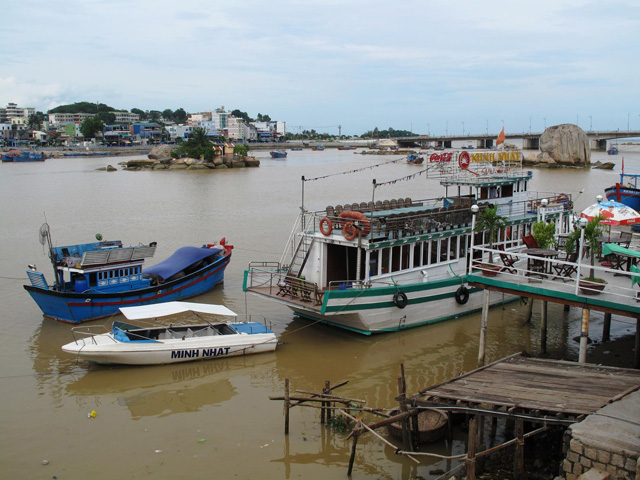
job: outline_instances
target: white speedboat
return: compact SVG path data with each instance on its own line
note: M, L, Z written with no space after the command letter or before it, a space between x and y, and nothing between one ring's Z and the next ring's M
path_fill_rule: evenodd
M238 322L234 312L221 305L210 305L186 302L169 302L153 305L119 308L123 315L130 321L150 320L171 316L183 317L180 324L171 324L167 326L147 325L135 325L114 321L111 330L101 334L91 335L95 326L81 326L72 328L74 341L61 347L64 352L75 354L82 359L101 364L151 365L203 360L274 351L277 345L277 339L274 333L265 325L259 322ZM184 323L186 313L196 317L198 323ZM221 320L220 317L235 317L237 321Z

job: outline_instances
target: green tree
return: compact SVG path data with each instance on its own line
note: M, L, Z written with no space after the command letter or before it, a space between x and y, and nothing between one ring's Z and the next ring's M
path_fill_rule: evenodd
M58 106L48 111L48 113L86 113L97 114L101 112L111 112L117 110L112 107L105 104L100 103L88 102L77 102L72 104Z
M97 133L101 133L105 125L98 115L84 120L80 126L80 130L82 134L85 138L95 138Z
M103 122L105 124L111 125L115 123L116 119L116 117L115 113L111 112L100 112L99 111L98 116Z
M173 153L178 157L203 158L208 161L212 160L217 153L206 134L206 130L202 128L194 128L191 132L189 138L186 142L182 142Z
M174 118L174 112L170 109L166 109L162 111L162 117L166 120L170 120L171 122Z
M140 109L136 108L132 108L130 111L131 113L138 114L141 121L142 120L143 121L148 119L148 114L144 111Z
M177 108L173 113L173 118L175 122L179 123L183 123L187 120L187 115L186 111L182 108Z
M156 122L160 120L162 116L162 113L159 111L155 110L151 110L149 113L149 115L148 119L153 122Z
M475 226L475 231L480 232L487 231L489 238L489 248L493 251L493 243L496 241L499 230L506 227L506 218L498 214L498 206L494 205L493 207L487 207L481 210L478 214ZM493 263L493 252L489 251L489 263Z
M246 121L245 122L249 123L254 121L247 113L239 110L240 109L236 109L231 112L232 117L241 118Z
M235 145L234 148L234 154L243 157L247 157L249 151L249 147L246 145Z
M34 114L29 116L27 125L29 130L40 130L42 127L42 121L40 117L36 114Z

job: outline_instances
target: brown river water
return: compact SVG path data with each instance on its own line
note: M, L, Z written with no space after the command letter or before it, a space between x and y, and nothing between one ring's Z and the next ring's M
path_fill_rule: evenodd
M242 293L243 272L251 260L279 260L301 204L301 179L368 167L393 158L333 150L320 151L292 151L286 160L271 160L267 151L255 153L263 161L260 168L219 171L96 171L99 167L120 162L123 158L65 158L0 165L0 230L3 270L0 276L0 385L0 469L3 478L83 479L150 478L326 479L346 477L351 444L346 435L320 425L318 409L292 409L289 437L284 436L283 404L267 397L282 394L286 377L294 390L320 391L325 381L350 383L336 391L340 395L362 399L371 407L393 407L401 362L405 368L409 394L476 367L480 315L474 315L401 332L367 337L294 318L287 308ZM262 315L270 321L281 342L275 353L175 365L144 367L105 367L88 364L62 352L60 346L71 341L70 325L46 319L22 287L28 262L33 263L50 278L51 267L37 236L46 215L55 245L92 242L96 233L129 244L159 242L152 264L163 259L181 246L211 243L224 237L236 247L222 285L192 301L225 304L236 312ZM592 161L616 161L616 170L535 170L530 190L583 192L576 201L577 212L590 205L605 187L617 181L623 155L627 173L640 173L640 147L621 145L618 157L593 152ZM370 200L372 179L382 182L414 173L421 167L397 163L305 184L305 208L317 210L333 204ZM539 354L539 309L535 307L532 324L522 326L527 307L515 302L490 312L487 362L521 351ZM361 436L352 478L400 479L418 475L434 479L431 470L447 466L425 458L418 467L370 435ZM550 306L548 351L551 357L576 360L580 311L563 312L562 307ZM445 192L436 181L420 177L376 190L376 198L432 198ZM635 326L629 319L613 317L612 338L632 335ZM597 361L615 365L615 347L601 349ZM465 451L461 440L455 440L450 446L428 447L441 453ZM602 316L592 313L593 338L600 339ZM87 418L93 409L98 416Z

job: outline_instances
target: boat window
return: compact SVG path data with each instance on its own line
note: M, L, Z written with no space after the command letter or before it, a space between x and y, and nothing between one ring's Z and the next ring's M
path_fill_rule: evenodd
M514 185L503 185L501 189L501 197L509 197L513 196Z
M388 273L390 270L390 247L386 247L381 250L382 255L381 264L381 274Z
M467 235L459 237L459 254L458 258L464 258L466 257L467 245L468 241L469 243L469 237L470 236Z
M424 242L423 241L422 251L423 249L422 256L422 265L428 265L431 263L430 260L430 255L431 241L429 240Z
M417 243L413 245L413 267L418 267L422 265L422 264L423 242L417 242Z
M409 245L405 245L401 246L401 269L409 269L410 267L410 254L411 246Z
M479 193L479 199L485 199L489 198L489 192L488 187L481 187Z
M457 252L458 254L458 243L459 237L451 237L450 240L450 246L449 251L451 252L450 257L450 259L457 259L458 257Z
M370 252L369 267L369 277L374 276L379 274L379 267L378 263L379 251L375 250Z
M401 268L401 246L394 246L393 248L392 246L391 261L391 272L396 272L400 270Z
M431 250L430 255L430 264L434 264L438 263L439 253L439 249L440 243L436 240L432 240Z
M448 245L449 243L450 238L444 238L440 240L439 252L440 250L440 261L443 262L448 261L449 251Z

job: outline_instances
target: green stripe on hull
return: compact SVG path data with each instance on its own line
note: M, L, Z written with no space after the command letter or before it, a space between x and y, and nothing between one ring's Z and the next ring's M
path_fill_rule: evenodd
M429 325L452 319L459 318L461 314L458 313L409 325L405 325L401 327L388 328L372 331L358 329L325 319L321 319L305 314L304 312L293 309L294 313L298 316L314 322L318 322L333 326L360 334L365 335L371 335L375 333L387 333L399 331L421 326ZM510 303L519 299L516 297L500 302L496 303L490 308ZM466 315L482 311L482 308L477 308L464 312L462 315Z

